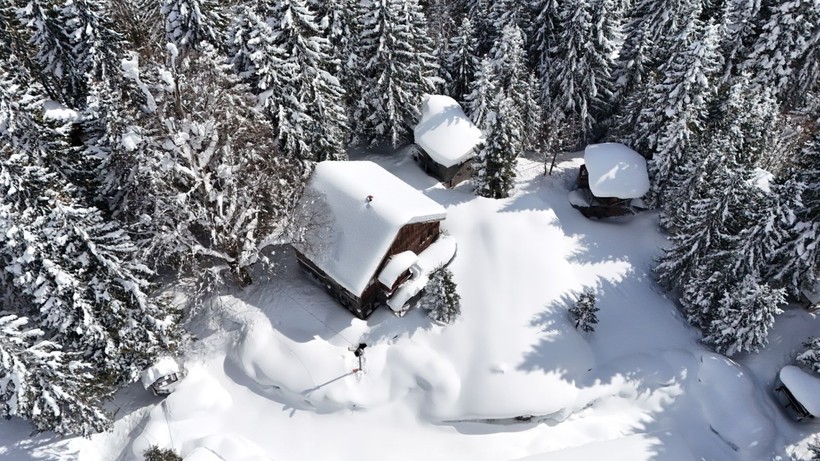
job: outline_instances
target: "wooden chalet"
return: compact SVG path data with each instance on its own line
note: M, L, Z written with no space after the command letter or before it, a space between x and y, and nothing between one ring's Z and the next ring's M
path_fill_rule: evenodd
M448 96L438 95L427 95L423 102L421 119L414 129L415 144L418 148L413 158L427 174L436 178L448 187L452 187L472 176L472 160L475 156L479 147L483 142L483 136L481 132L464 113L458 102Z
M775 386L775 390L780 397L781 401L790 412L793 418L799 421L816 419L820 414L820 377L808 373L796 366L785 366L780 370Z
M644 208L640 198L649 191L649 182L645 158L625 145L616 143L601 143L587 146L584 153L584 163L580 168L576 183L577 189L570 192L569 199L571 204L587 217L609 217L633 213Z
M415 275L423 272L420 262L424 255L441 246L440 224L447 214L442 206L374 163L367 161L327 161L318 164L308 184L298 207L297 218L305 232L299 242L293 244L297 259L304 269L323 285L336 300L359 318L366 319L380 304L387 304L395 310L403 309L416 298L423 286L414 286ZM390 302L399 293L403 300L399 305Z

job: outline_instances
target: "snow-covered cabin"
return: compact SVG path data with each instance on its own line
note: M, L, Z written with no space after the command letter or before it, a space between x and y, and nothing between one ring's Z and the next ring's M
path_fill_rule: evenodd
M484 140L482 133L465 114L458 102L448 96L440 95L426 95L423 102L421 119L414 129L415 143L419 148L414 157L421 168L430 175L438 179L449 188L464 180L469 179L472 173L472 159L476 155L478 147Z
M142 371L141 376L141 381L145 389L151 389L155 395L166 395L171 393L181 379L185 376L185 372L174 358L170 357L162 357L153 365Z
M795 366L785 366L779 371L776 387L776 391L784 398L786 407L792 409L794 415L797 420L812 419L820 416L820 378L814 376Z
M584 153L584 163L580 168L576 190L571 191L569 197L570 203L588 217L616 216L632 212L644 206L640 200L648 191L650 186L645 158L627 146L617 143L603 143L586 146Z
M811 311L820 311L820 279L816 279L813 285L800 291L802 299L805 303L807 308Z
M448 263L455 253L455 244L448 238L440 238L440 222L446 218L446 209L373 162L365 161L327 161L317 164L297 208L297 218L302 234L293 245L299 263L326 287L332 296L359 318L366 318L381 304L386 304L396 311L402 311L415 300L424 286L430 258L438 264Z

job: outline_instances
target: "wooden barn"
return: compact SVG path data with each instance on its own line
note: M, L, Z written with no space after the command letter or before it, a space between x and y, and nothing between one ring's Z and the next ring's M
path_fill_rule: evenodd
M613 143L587 145L584 154L584 163L580 168L576 183L577 189L570 192L569 199L571 204L587 217L604 217L624 215L643 209L643 203L639 200L649 191L649 182L646 161L641 155L623 144Z
M414 154L415 160L426 173L436 178L448 187L453 187L460 182L470 178L472 174L472 161L483 141L483 134L464 113L458 102L448 96L438 95L427 95L423 102L421 119L414 129L415 143L419 150Z
M385 304L400 313L417 299L426 282L426 274L440 264L449 262L455 252L455 242L450 238L440 238L440 224L447 214L442 206L374 163L367 161L325 161L317 165L297 208L297 220L302 230L301 236L293 246L299 263L325 287L332 296L359 318L366 318L380 305Z

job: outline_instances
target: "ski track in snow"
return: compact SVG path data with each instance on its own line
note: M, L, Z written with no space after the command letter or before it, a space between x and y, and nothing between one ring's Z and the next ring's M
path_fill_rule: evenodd
M458 253L451 266L462 298L462 316L451 326L434 325L417 309L400 318L381 308L365 322L352 317L300 271L287 248L277 249L278 272L270 283L260 279L248 289L223 296L199 332L202 338L187 355L188 376L175 393L163 401L144 394L137 383L122 392L114 403L119 409L114 431L84 439L29 434L28 424L17 419L0 422L0 460L133 460L151 444L173 447L184 456L231 460L437 460L587 459L617 452L632 460L758 460L805 453L805 445L820 423L797 424L788 420L770 391L778 368L788 363L802 340L820 330L820 319L797 308L787 309L774 326L770 347L756 355L740 355L733 361L708 351L651 279L652 260L666 243L653 213L604 221L587 220L569 205L566 195L580 161L576 158L561 162L553 176L542 176L543 164L521 158L516 193L506 201L475 198L468 182L448 191L420 171L402 150L393 156L366 155L449 210L443 229L458 240ZM566 310L584 288L595 289L600 310L597 331L583 334L574 329ZM364 372L353 372L359 363L347 348L366 341Z

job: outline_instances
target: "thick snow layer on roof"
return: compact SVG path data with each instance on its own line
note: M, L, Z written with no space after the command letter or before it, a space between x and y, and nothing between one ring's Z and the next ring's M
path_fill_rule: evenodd
M79 113L72 109L68 108L56 101L50 100L43 101L43 117L47 120L61 122L75 122L79 121L80 117Z
M147 389L159 379L164 376L174 373L180 372L179 366L175 359L171 357L163 357L157 361L157 363L152 366L145 369L141 375L141 381L144 387Z
M649 182L646 161L641 155L623 144L615 143L603 143L586 146L584 159L589 175L589 183L592 193L598 197L637 198L646 194L649 189Z
M437 268L450 262L456 254L457 248L456 238L448 235L443 235L431 245L419 254L418 259L414 268L416 273L428 274Z
M475 155L475 149L483 140L482 132L471 121L464 113L458 102L448 96L438 95L429 95L424 98L421 121L414 128L415 143L419 146L436 162L446 167L454 166L461 163Z
M798 401L803 405L808 412L815 416L820 416L820 378L813 376L799 368L795 366L784 366L779 373L780 380L789 390L795 398Z
M750 180L750 184L756 187L762 191L767 193L771 192L770 184L774 177L774 175L768 171L764 169L758 167L753 170L753 174Z
M814 283L811 288L802 290L802 293L811 304L814 305L820 304L820 279L816 279Z
M390 289L401 274L410 268L417 261L418 257L413 251L406 251L392 256L379 275L378 281Z
M327 161L318 164L310 180L300 204L300 221L308 220L319 215L319 219L329 219L323 229L309 229L303 243L294 245L321 269L354 295L360 296L372 278L400 229L407 224L443 220L446 216L446 209L371 161ZM309 228L312 223L302 223Z

